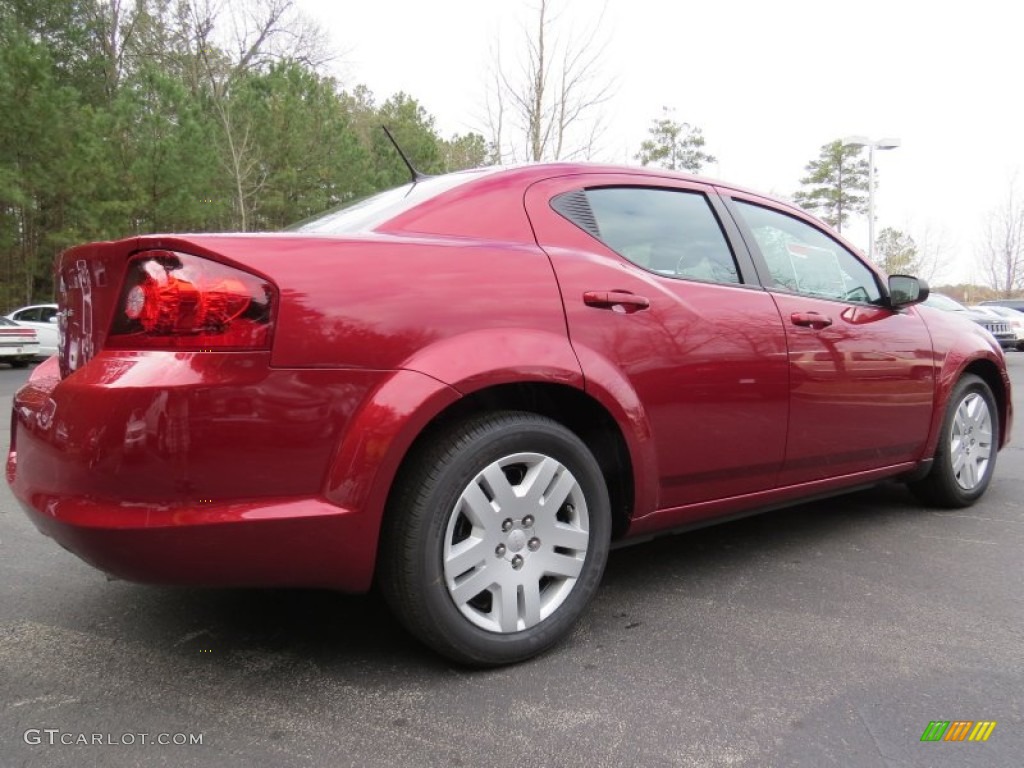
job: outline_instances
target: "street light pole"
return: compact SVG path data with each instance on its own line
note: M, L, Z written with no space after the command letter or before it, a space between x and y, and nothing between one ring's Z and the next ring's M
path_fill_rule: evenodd
M875 217L874 213L875 201L875 170L874 153L876 149L881 150L893 149L900 146L900 140L895 138L872 140L862 136L848 136L841 141L844 146L859 146L868 148L869 156L868 222L869 228L869 237L868 252L869 258L874 264L875 248Z

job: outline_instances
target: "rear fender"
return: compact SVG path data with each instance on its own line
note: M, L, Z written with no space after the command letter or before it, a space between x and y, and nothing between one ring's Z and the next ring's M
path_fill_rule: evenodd
M526 382L568 385L584 391L600 403L616 422L624 437L633 469L635 493L631 507L637 517L656 510L658 485L654 442L646 410L626 376L609 360L590 348L582 345L571 345L565 336L539 331L511 329L473 332L433 345L409 361L407 365L447 383L465 395L493 386Z
M565 335L534 329L508 328L472 331L438 341L419 351L405 361L401 367L428 375L453 387L464 395L490 386L527 381L568 385L583 389L583 375L578 361Z
M411 357L367 398L347 426L337 454L328 473L325 496L338 506L359 510L367 526L366 543L375 550L387 499L401 463L416 439L435 418L464 395L492 386L533 381L574 385L582 389L582 373L564 336L531 330L497 329L468 333L442 340L419 351Z
M646 410L628 379L612 362L592 349L583 345L571 345L566 336L541 331L508 329L472 332L432 345L406 362L406 366L445 382L465 395L493 386L526 382L560 384L583 390L606 409L618 425L624 437L633 469L635 492L632 507L634 516L642 516L657 509L658 485L655 446Z
M426 375L414 371L402 370L393 373L368 397L349 422L342 438L338 452L328 472L324 494L327 500L340 507L357 512L363 530L359 538L369 561L368 567L361 571L367 581L360 587L367 590L371 584L382 519L390 489L402 461L415 439L437 414L457 401L461 397L455 389Z
M636 510L653 510L657 485L649 476L654 467L653 446L645 412L628 382L606 361L600 361L591 353L595 380L585 382L578 360L565 337L538 331L510 329L472 332L438 342L413 356L369 396L348 424L327 479L325 497L338 506L359 511L366 527L362 541L375 553L388 496L400 466L416 439L430 423L463 396L494 386L519 383L546 383L572 386L587 391L611 413L624 433L637 480Z
M585 374L585 391L602 405L614 418L623 434L631 459L634 483L634 499L632 519L637 519L655 511L659 504L658 489L657 458L654 439L648 415L642 402L629 380L622 371L603 355L585 345L575 344L574 348Z

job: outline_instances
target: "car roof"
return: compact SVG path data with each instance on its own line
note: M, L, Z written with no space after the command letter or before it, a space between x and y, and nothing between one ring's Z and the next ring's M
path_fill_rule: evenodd
M642 185L648 178L653 186L661 186L667 181L682 181L716 188L726 194L737 193L827 226L812 214L791 202L715 179L656 167L641 167L600 163L555 161L478 168L458 171L400 185L360 200L347 202L286 228L285 233L329 236L402 232L412 221L421 228L433 213L481 195L488 196L498 204L507 204L511 198L501 198L502 191L524 190L539 182L581 176L581 185L587 184L586 178L602 177L602 184L616 184L615 177L622 177L622 184L631 186ZM533 235L527 223L519 228L513 225L503 235L512 240ZM433 231L428 227L414 230L423 233ZM831 234L838 239L842 239L838 232ZM390 200L391 193L400 193ZM846 247L855 248L844 241Z
M476 171L491 171L495 174L507 175L513 177L521 177L525 180L537 180L560 176L604 174L628 174L634 176L647 176L653 179L672 179L704 184L760 197L778 204L795 207L791 201L779 198L729 182L701 175L649 166L634 166L602 163L554 161L501 166L497 166L493 169L483 168Z

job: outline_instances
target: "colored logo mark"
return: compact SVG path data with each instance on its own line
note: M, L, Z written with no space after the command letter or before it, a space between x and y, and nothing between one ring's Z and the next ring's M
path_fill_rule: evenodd
M944 741L974 741L983 742L988 740L997 724L997 721L931 721L925 729L919 741L925 742Z

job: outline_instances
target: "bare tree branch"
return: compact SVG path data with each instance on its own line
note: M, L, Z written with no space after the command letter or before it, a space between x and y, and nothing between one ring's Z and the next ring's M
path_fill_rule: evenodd
M193 46L203 71L203 77L221 126L225 150L224 165L231 177L238 228L247 232L250 222L251 204L266 182L258 147L252 135L252 125L245 116L239 116L232 104L233 86L247 73L261 68L275 60L312 60L322 56L317 48L324 40L323 35L296 14L294 0L249 0L229 6L235 49L235 56L228 60L213 40L217 19L224 7L219 0L186 0Z
M532 28L523 28L524 42L517 76L512 75L498 52L494 57L494 94L489 94L487 111L492 140L508 140L507 131L500 136L495 135L495 102L500 105L503 130L506 104L522 139L510 141L507 150L503 145L497 154L516 158L522 155L531 161L552 160L593 154L598 131L593 127L600 124L600 107L610 98L613 88L611 80L601 80L600 66L605 56L607 45L599 36L604 20L604 7L593 25L577 35L561 35L558 30L567 8L549 0L538 0Z
M1024 205L1017 195L1015 176L1011 179L1005 200L989 214L980 257L983 271L992 287L1004 298L1024 289Z

